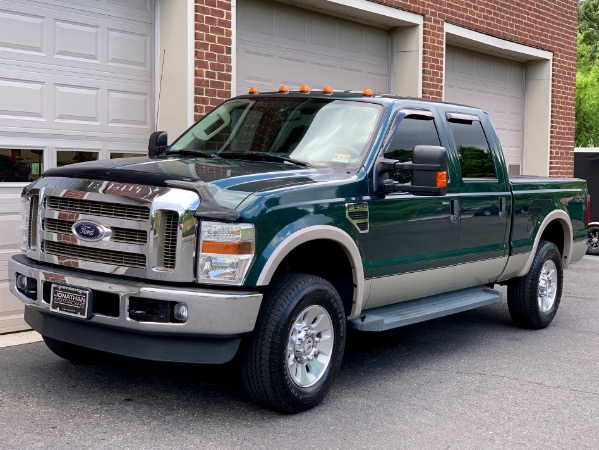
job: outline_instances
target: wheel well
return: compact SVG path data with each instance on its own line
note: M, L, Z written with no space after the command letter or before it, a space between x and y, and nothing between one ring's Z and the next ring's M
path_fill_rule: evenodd
M336 242L324 239L319 239L302 244L291 251L284 259L278 267L272 279L284 273L303 273L318 276L330 282L339 294L343 304L346 316L350 315L352 309L354 288L353 274L349 258L344 249Z
M558 220L554 220L548 224L546 228L544 229L540 239L554 243L556 245L562 256L564 255L564 228Z

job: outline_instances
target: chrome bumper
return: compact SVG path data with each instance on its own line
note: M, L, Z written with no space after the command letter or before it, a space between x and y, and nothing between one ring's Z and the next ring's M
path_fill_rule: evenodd
M255 292L225 291L200 288L181 288L121 279L116 277L83 273L38 263L22 255L15 255L9 261L8 267L10 291L29 307L39 312L82 323L90 323L107 327L112 327L127 331L178 336L232 336L253 331L262 300L262 294ZM50 310L49 304L43 300L43 282L54 282L119 295L119 317L111 317L96 313L89 319L66 317ZM189 311L188 320L184 323L171 323L141 322L129 318L129 300L131 296L152 299L186 303ZM15 284L17 273L37 280L37 297L34 301L17 289Z

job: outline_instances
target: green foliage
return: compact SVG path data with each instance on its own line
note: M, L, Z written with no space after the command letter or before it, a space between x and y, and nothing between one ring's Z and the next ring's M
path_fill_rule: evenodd
M385 155L386 158L394 159L401 162L406 162L411 161L413 152L412 150L398 149L394 149L396 150L388 151ZM389 175L391 178L403 184L407 183L411 183L412 179L412 171L400 169Z
M599 0L582 0L579 4L579 21L577 67L576 86L576 125L575 146L580 147L599 147Z
M579 64L581 55L580 50L580 44L584 44L584 55L590 65L594 65L597 61L599 53L599 0L583 0L579 2L579 25L578 32L579 54Z
M458 151L463 179L464 178L491 178L495 177L494 166L491 153L490 151L476 147L470 146L459 146Z

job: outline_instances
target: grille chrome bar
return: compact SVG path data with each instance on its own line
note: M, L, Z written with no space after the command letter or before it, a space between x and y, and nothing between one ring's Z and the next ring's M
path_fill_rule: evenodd
M147 232L142 230L135 230L117 227L110 227L112 234L110 241L119 242L130 244L143 244L147 243ZM44 231L58 233L63 233L68 234L72 233L72 227L75 222L71 221L46 218L44 220L43 227Z
M45 240L42 243L42 251L48 254L58 256L80 260L112 265L136 268L146 268L146 259L145 255L118 251L101 249L92 247L87 247Z
M119 203L113 203L91 200L63 197L50 196L45 199L46 208L104 217L113 217L126 219L143 220L148 220L150 216L150 209L149 207Z
M30 200L29 222L28 227L28 246L33 249L37 249L38 235L38 221L39 199L39 195L33 195Z
M177 239L177 231L179 220L179 214L175 211L163 211L163 215L165 223L163 230L163 247L161 255L161 266L167 269L175 269L176 261Z

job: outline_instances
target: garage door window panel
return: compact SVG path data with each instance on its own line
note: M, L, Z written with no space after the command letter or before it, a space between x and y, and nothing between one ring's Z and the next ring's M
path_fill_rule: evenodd
M60 167L76 163L92 161L98 160L98 152L92 151L70 151L58 150L57 153L57 166Z
M44 169L44 150L40 149L28 149L0 148L0 181L5 182L30 182L39 178Z
M111 152L110 155L110 159L130 158L133 157L142 157L147 155L145 153L123 152Z

